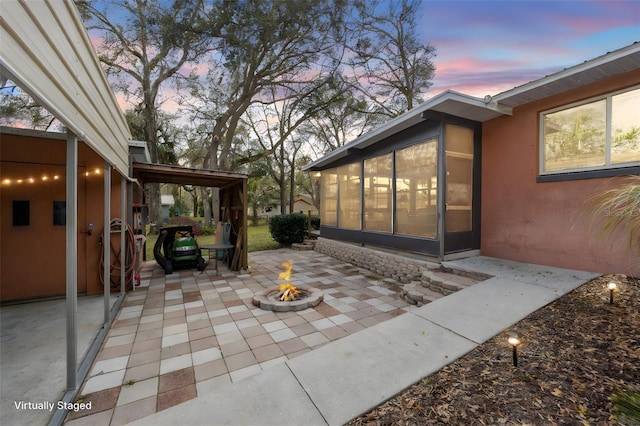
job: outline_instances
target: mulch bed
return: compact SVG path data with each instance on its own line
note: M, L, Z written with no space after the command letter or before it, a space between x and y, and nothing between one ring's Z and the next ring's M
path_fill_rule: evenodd
M588 282L549 305L539 310L436 373L427 377L369 412L351 421L348 425L423 425L427 424L476 425L495 425L626 424L630 421L620 421L613 413L612 394L625 390L640 391L640 281L621 276L603 276ZM512 348L507 341L511 334L517 334L522 342L518 349L518 368L512 365ZM605 287L612 279L618 282L613 304L609 304L609 292Z

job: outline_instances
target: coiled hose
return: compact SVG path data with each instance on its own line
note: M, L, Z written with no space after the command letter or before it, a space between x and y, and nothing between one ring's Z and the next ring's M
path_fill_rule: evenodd
M127 224L126 230L125 255L125 290L132 290L133 286L133 274L135 266L135 240L132 228ZM110 287L112 291L120 291L121 271L121 261L120 254L121 248L120 239L110 238ZM122 220L119 218L115 218L110 221L110 234L121 234ZM105 246L102 242L101 247L102 247L100 259L100 283L104 287L104 252ZM103 228L101 232L103 242L105 229Z

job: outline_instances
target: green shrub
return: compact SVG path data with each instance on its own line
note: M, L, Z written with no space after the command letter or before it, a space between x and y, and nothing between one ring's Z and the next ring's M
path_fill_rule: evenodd
M318 215L312 215L311 218L311 225L312 229L317 230L321 229L320 228L320 216Z
M293 214L281 215L271 217L269 223L269 230L274 240L283 245L289 245L293 243L302 243L307 233L307 218L304 214L295 213Z

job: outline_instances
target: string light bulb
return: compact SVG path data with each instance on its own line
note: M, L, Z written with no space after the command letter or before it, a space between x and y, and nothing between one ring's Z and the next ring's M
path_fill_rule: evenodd
M32 176L26 177L0 177L0 184L6 186L18 184L58 181L62 180L63 176L59 174L43 174L36 177ZM80 176L84 175L86 177L99 176L103 174L102 169L98 168L87 168L84 172L80 171L79 174Z

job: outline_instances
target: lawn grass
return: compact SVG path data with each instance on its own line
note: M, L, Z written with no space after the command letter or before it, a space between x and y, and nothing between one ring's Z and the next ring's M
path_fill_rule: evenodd
M270 233L267 225L261 225L257 226L248 226L248 252L268 250L276 249L282 247L280 244L273 240ZM158 236L157 234L148 234L146 242L146 260L154 260L153 249ZM215 244L215 235L201 235L196 238L199 245Z

